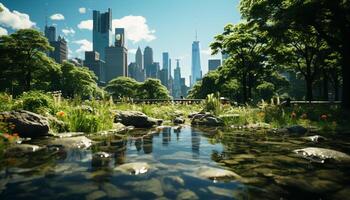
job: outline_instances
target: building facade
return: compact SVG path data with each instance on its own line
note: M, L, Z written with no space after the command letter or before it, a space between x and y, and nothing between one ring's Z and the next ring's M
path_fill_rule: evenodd
M180 98L182 96L181 89L181 72L179 60L178 58L176 61L176 68L174 69L174 73L173 90L173 97L176 98Z
M65 61L67 61L68 57L68 49L66 40L62 37L59 36L57 40L58 41L51 41L50 44L54 49L54 50L49 52L49 57L53 58L56 62L61 64Z
M144 67L146 74L146 78L151 77L151 73L152 69L151 69L153 65L153 49L151 47L147 46L144 50Z
M113 35L112 30L112 10L108 8L108 11L104 13L100 13L100 11L93 10L93 51L95 51L99 53L101 60L105 60L106 57L105 52L106 47L110 47L112 44Z
M99 53L95 51L89 51L85 52L85 60L84 65L94 72L98 79L98 84L100 85L104 85L106 82L105 73L105 61L101 60L100 57Z
M45 37L47 38L49 42L56 41L56 27L52 26L45 26Z
M200 42L198 41L194 41L192 44L192 62L191 73L190 86L192 87L196 82L202 78L201 75L201 69L200 52Z
M208 62L208 71L212 71L218 68L221 64L221 60L219 59L209 59Z

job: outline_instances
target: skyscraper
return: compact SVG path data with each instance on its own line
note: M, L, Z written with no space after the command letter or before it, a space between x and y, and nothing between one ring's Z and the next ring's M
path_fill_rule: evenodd
M151 70L153 63L153 51L151 47L147 46L144 51L144 66L146 74L147 79L149 76L150 78L150 75L152 70Z
M100 58L105 59L105 48L111 46L112 44L112 39L113 35L112 30L112 12L110 8L106 13L102 13L102 14L98 11L94 10L93 13L93 50L99 53L100 54Z
M160 77L159 77L162 83L165 87L169 88L169 83L168 85L169 79L169 53L167 52L163 52L162 56L163 60L163 66L161 72Z
M221 60L219 59L209 59L208 62L208 71L211 71L217 69L221 64Z
M174 70L174 79L173 86L174 84L173 89L173 97L176 98L180 98L181 94L181 71L179 61L181 60L177 59L176 61L176 65L177 65L175 69Z
M62 62L68 59L68 49L66 40L62 37L60 35L56 41L56 28L53 26L45 26L45 36L48 40L50 44L50 46L54 47L54 50L47 53L48 56L52 58L58 63L64 63Z
M195 83L196 81L201 79L201 69L200 52L200 43L197 39L197 35L196 37L196 41L193 41L192 46L192 60L191 75L190 86L192 87Z
M47 38L49 42L56 41L56 27L52 26L45 26L45 37Z
M113 79L117 77L124 76L128 76L127 54L127 50L125 46L125 36L124 29L122 28L116 28L115 31L115 44L114 46L106 47L105 50L106 73L106 82L108 82Z
M100 59L100 56L98 52L94 51L86 51L85 54L85 60L84 64L92 71L93 71L98 78L98 81L99 85L103 85L105 82L105 63L104 61Z
M143 66L143 57L142 52L140 48L141 47L138 47L135 58L136 65L141 69L145 68Z

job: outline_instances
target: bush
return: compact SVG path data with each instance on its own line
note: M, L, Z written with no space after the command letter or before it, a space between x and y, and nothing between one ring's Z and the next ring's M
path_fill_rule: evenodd
M204 110L207 112L209 112L215 115L219 115L221 111L221 107L220 96L218 92L216 95L212 94L207 95L207 97L205 101L204 102Z
M50 95L37 91L32 91L24 93L16 100L14 108L17 109L22 109L36 113L43 114L47 113L48 112L53 112L54 104L53 97Z
M13 103L12 96L9 95L5 93L0 93L0 112L4 111L8 111L11 110L12 104Z

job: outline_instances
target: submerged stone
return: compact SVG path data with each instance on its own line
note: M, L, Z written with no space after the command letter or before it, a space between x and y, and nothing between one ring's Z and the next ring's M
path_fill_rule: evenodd
M229 179L239 179L242 177L237 174L231 171L223 169L210 167L202 167L198 169L196 174L201 177L204 178L215 180L219 180L224 179L222 180Z
M115 170L120 171L127 173L136 175L145 173L149 170L150 166L147 163L143 162L133 162L135 163L131 163L123 164L115 168Z
M59 138L50 140L48 145L61 146L64 148L82 148L84 149L90 147L92 144L92 140L91 140L84 136L77 136L77 137Z
M182 190L178 195L176 198L176 200L194 200L199 199L198 197L193 191L189 190Z
M126 183L126 185L131 186L134 191L140 192L144 192L154 194L154 195L159 197L164 195L164 193L162 189L162 185L160 181L158 179L152 178L152 179L144 181L135 181Z
M312 147L308 147L308 148L294 150L294 152L298 155L311 161L314 162L324 163L327 160L334 160L340 162L350 162L350 156L344 153L337 151L329 149Z
M287 129L289 133L294 134L305 134L308 130L304 127L299 125L296 125L292 126L285 128Z

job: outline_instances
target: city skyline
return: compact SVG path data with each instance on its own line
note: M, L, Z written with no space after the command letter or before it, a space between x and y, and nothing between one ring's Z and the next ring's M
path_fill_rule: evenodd
M75 57L84 58L84 51L92 49L92 31L89 26L92 21L92 10L98 10L105 13L110 7L112 10L112 19L113 29L118 25L127 25L126 30L128 51L128 63L136 61L134 59L136 51L139 45L143 50L147 45L153 48L154 62L162 62L162 52L170 52L172 60L181 59L182 65L182 73L188 85L188 77L191 71L191 44L195 38L195 30L198 29L198 39L201 43L202 51L201 53L203 74L207 72L207 60L212 57L209 56L209 45L215 35L223 31L223 26L229 23L237 23L240 19L240 15L238 11L238 0L230 0L206 1L200 0L187 1L183 0L173 1L161 1L157 0L141 1L132 0L128 1L115 1L107 0L103 1L83 0L78 0L73 2L65 0L59 2L55 2L44 0L30 1L18 0L14 1L4 0L0 3L12 14L16 11L27 15L26 24L20 28L31 27L35 27L43 31L45 24L45 19L47 16L49 25L54 24L57 28L57 35L63 36L67 39L69 51L69 58ZM18 27L0 21L0 25L1 29L5 29L8 34L14 32ZM132 30L137 34L127 34ZM213 58L218 58L222 56L218 55Z

